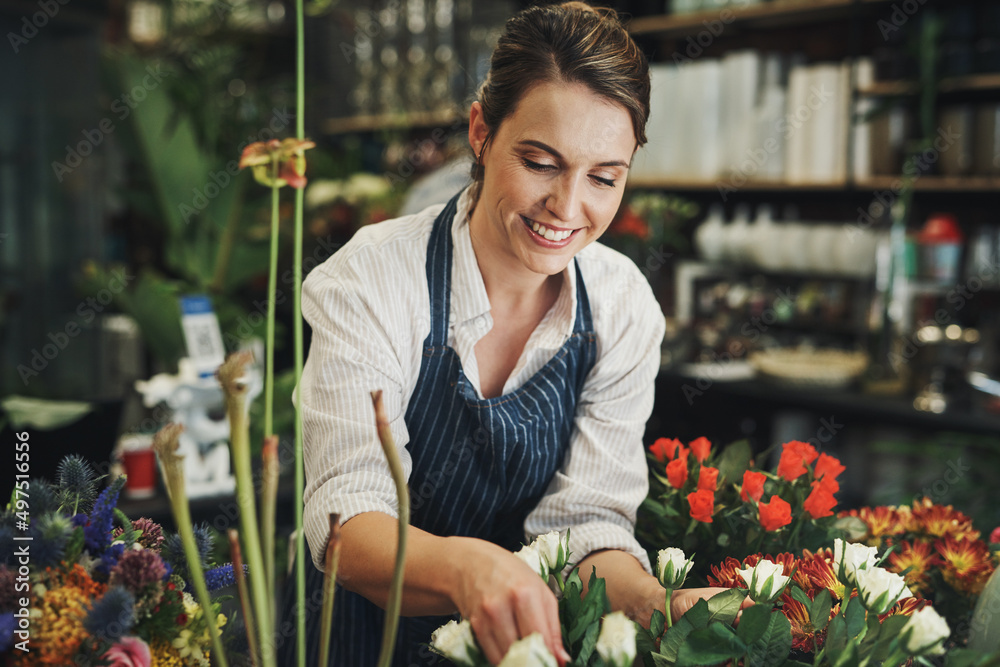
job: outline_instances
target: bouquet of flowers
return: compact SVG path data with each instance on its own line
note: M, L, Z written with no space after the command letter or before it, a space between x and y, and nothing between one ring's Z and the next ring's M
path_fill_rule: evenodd
M924 497L914 500L910 506L891 506L865 507L840 513L840 517L853 517L863 522L861 532L853 537L873 548L893 548L886 563L887 570L904 576L908 587L916 599L931 600L963 639L969 628L969 620L978 597L1000 561L1000 552L992 553L969 517L950 506L939 505Z
M547 582L554 582L559 591L559 614L564 644L572 658L570 667L631 667L636 656L636 633L638 626L621 612L611 612L603 580L591 574L587 593L583 596L583 587L577 567L567 575L563 573L571 555L568 549L569 532L564 537L554 531L542 536L515 553ZM491 667L477 643L469 620L452 621L433 632L430 648L460 667ZM536 633L513 643L498 667L556 667L557 661L548 649L541 635Z
M185 665L209 667L209 627L229 627L217 599L205 610L192 596L185 578L188 567L177 535L165 535L159 525L143 517L132 522L116 506L125 478L118 478L98 493L98 478L89 464L79 456L69 456L60 463L57 486L38 479L23 483L0 520L0 654L6 654L8 665L102 664L123 667L147 667L151 665ZM209 589L217 590L235 582L232 565L209 567L207 562L212 548L212 535L206 527L195 531ZM24 498L30 498L30 518L28 511Z
M707 564L732 556L743 558L753 553L789 551L796 553L830 544L833 537L841 535L834 512L839 485L837 478L845 468L835 457L819 452L809 443L793 441L784 444L777 468L774 472L753 469L749 444L744 441L733 443L718 453L707 438L701 437L685 445L676 439L660 438L649 447L650 492L640 507L636 535L647 545L675 545L689 552L698 552L702 567L695 566L694 573L701 582L708 579Z

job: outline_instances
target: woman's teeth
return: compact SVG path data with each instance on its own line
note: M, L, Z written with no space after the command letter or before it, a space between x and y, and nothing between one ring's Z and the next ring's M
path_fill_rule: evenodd
M573 230L559 231L555 231L542 225L537 222L533 222L531 228L539 235L550 241L560 241L565 239L573 233Z

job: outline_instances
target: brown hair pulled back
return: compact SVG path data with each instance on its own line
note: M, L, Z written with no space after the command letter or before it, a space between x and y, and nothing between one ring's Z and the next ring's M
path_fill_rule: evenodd
M488 145L504 120L513 113L522 97L535 85L550 82L582 83L595 93L623 107L631 117L637 147L646 143L645 127L649 112L650 81L646 58L611 9L593 8L582 2L566 2L559 5L537 6L523 10L509 19L493 53L490 70L478 93L484 120L489 130L482 149ZM477 190L482 177L481 152L472 171Z

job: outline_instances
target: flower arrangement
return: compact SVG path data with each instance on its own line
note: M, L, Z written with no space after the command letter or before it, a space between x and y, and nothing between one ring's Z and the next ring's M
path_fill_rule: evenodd
M904 576L908 587L916 599L933 601L935 606L963 638L969 628L969 620L977 599L1000 562L1000 553L992 552L968 516L950 506L939 505L926 498L918 498L908 506L890 506L866 507L839 513L842 518L851 517L861 520L864 532L854 537L859 541L876 548L893 548L886 563L886 570ZM1000 541L999 535L990 541Z
M647 665L701 665L728 662L763 666L809 664L788 658L810 656L812 665L869 664L900 665L914 659L926 664L924 657L944 654L944 644L950 633L949 626L927 601L914 600L902 577L878 566L877 549L836 539L834 548L805 553L799 558L785 552L774 557L754 554L741 561L730 557L723 564L711 567L710 584L731 588L733 592L700 601L664 632L657 648L653 642L663 629L663 618L655 611L648 631L643 631L642 644L652 648ZM658 564L662 570L665 557L677 562L684 554L668 555L664 549ZM750 596L755 605L739 611L744 595Z
M742 558L754 553L818 549L840 534L833 511L839 486L837 479L844 469L839 460L817 450L808 443L793 441L784 444L776 470L771 472L754 469L748 444L744 441L731 444L719 452L707 438L700 437L685 445L675 439L659 438L649 447L650 491L639 512L637 536L648 545L672 544L700 555L699 562L705 566L730 556ZM709 571L696 566L693 573L702 582L707 581Z
M515 554L548 583L554 582L559 592L559 615L564 645L573 660L567 664L577 667L631 667L637 653L636 639L638 626L621 612L611 612L603 580L591 574L587 594L583 595L583 587L578 567L566 574L571 554L568 549L569 531L564 536L555 531L541 536ZM434 632L430 644L431 649L460 667L491 667L474 637L471 625L468 620L456 621L452 620ZM513 643L498 667L556 667L557 662L538 632Z
M165 535L159 525L148 519L129 520L116 506L125 479L121 476L97 493L99 480L90 465L79 456L69 456L61 462L56 486L42 480L30 481L30 522L22 523L25 510L17 511L19 504L13 501L0 518L0 654L7 653L9 666L103 664L119 667L148 667L152 665L186 665L206 667L210 664L210 631L231 627L218 598L205 608L192 597L186 577L188 569L178 535ZM210 530L196 527L199 557L210 589L214 592L235 582L232 565L209 566L213 544Z

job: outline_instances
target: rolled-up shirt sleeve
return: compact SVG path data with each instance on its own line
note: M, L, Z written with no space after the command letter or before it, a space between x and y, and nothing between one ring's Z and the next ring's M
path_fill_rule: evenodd
M563 532L570 528L571 562L578 562L594 551L613 549L624 551L634 556L647 571L651 571L647 555L634 536L636 513L648 490L647 468L642 440L646 423L652 411L655 379L660 363L660 349L665 327L662 313L647 283L636 270L627 290L606 305L612 310L598 314L603 325L598 333L598 358L587 378L577 408L575 422L565 460L539 504L528 517L525 524L526 537L530 539L553 530Z
M316 566L322 568L331 511L339 514L342 523L363 512L376 511L397 517L398 509L395 486L377 436L371 391L382 390L383 402L404 470L408 478L413 464L405 446L409 439L404 421L406 377L398 353L399 342L380 311L377 297L363 300L350 283L364 279L347 264L339 264L333 276L325 264L312 271L303 285L303 315L312 328L311 348L300 385L304 438L304 463L307 476L304 498L304 529Z

